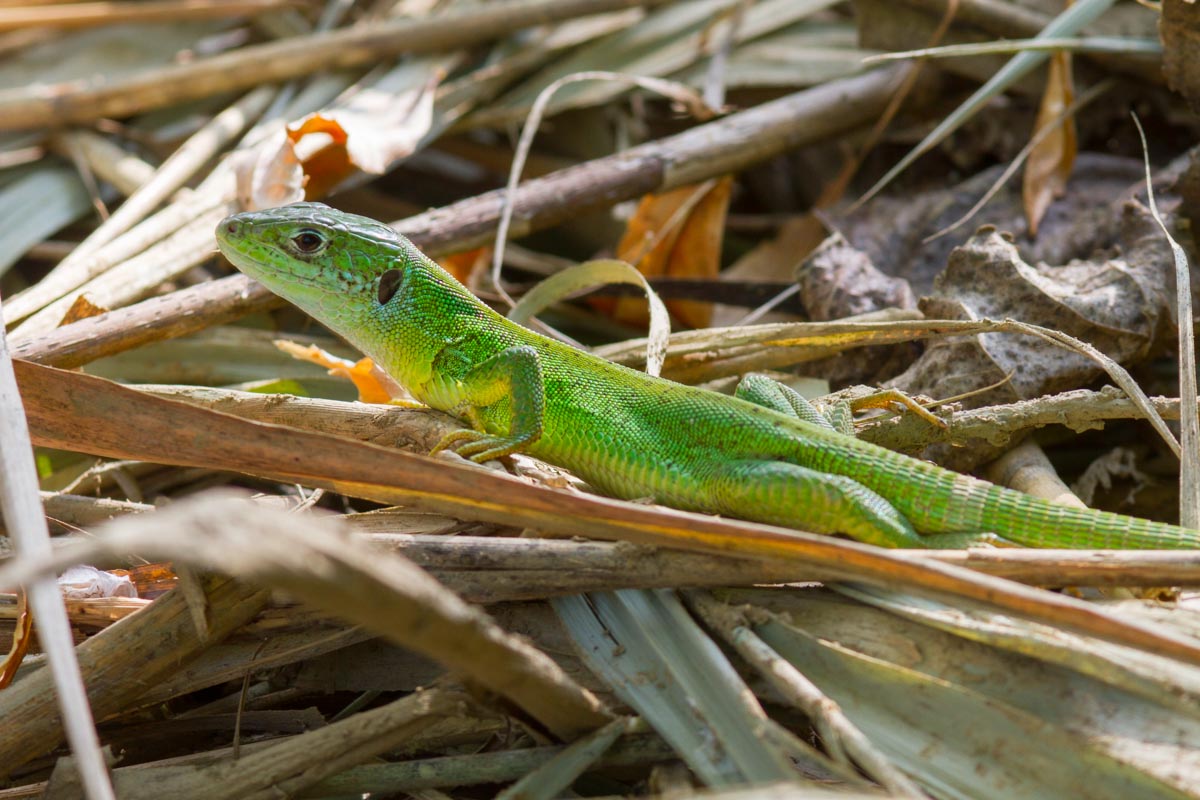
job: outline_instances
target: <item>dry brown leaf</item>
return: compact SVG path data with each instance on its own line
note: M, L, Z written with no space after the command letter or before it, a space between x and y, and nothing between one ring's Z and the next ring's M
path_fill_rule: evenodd
M853 246L839 233L833 233L803 261L795 273L804 307L813 321L832 320L889 308L915 308L917 300L906 280L886 275L876 268L867 255Z
M1039 224L1051 202L1063 194L1077 154L1077 137L1074 119L1068 116L1030 152L1024 173L1023 188L1024 207L1030 235L1036 236ZM1070 52L1057 52L1050 56L1046 87L1035 126L1035 131L1053 122L1073 103L1075 94L1073 84Z
M1200 110L1200 6L1190 0L1163 0L1159 30L1163 45L1163 72L1170 87L1184 97L1194 111Z
M67 325L77 321L107 313L108 309L95 304L90 301L86 294L80 294L76 298L68 310L59 324L59 326Z
M418 91L398 94L371 88L359 90L345 107L314 113L288 128L288 137L297 148L307 178L306 198L311 200L323 196L356 171L382 175L392 163L412 153L432 126L435 90L445 73L436 69L433 78ZM300 145L302 138L318 134L328 137L327 142L310 151Z
M337 121L316 113L304 119L297 126L289 126L287 136L293 147L304 137L322 135L328 136L328 141L310 154L301 162L297 159L306 177L305 200L313 200L322 197L331 189L355 171L347 147L348 134Z
M1144 208L1139 212L1131 204L1121 225L1130 237L1123 241L1146 240L1125 248L1121 257L1084 261L1075 260L1065 265L1030 264L1023 259L1011 236L986 225L961 246L954 249L932 292L921 299L920 308L929 319L1016 319L1055 330L1088 343L1118 363L1129 364L1145 358L1154 347L1155 333L1170 310L1161 302L1165 294L1162 271L1141 270L1139 264L1163 263L1148 255L1162 240L1143 234L1153 222ZM964 396L959 400L967 409L1037 397L1087 385L1103 373L1102 367L1086 355L1025 336L990 334L982 336L947 338L931 343L921 356L888 384L910 394L941 398ZM967 469L1000 450L982 447L960 448L936 445L924 456Z
M645 195L628 224L618 247L617 258L632 264L647 278L666 276L692 278L715 278L719 272L722 240L732 183L730 175L695 185L685 186L664 193ZM707 327L711 317L711 304L683 301L668 301L667 306L681 321L692 327ZM647 320L645 301L634 298L622 298L611 302L613 317L632 325L644 326Z
M307 180L293 144L286 132L280 131L257 147L236 153L231 158L237 186L237 195L240 206L245 210L258 210L278 207L306 199L305 186Z
M258 146L234 156L233 167L237 182L239 202L245 210L272 208L303 200L319 199L356 171L382 175L390 164L414 151L432 126L435 89L445 73L439 69L424 87L398 94L371 88L362 89L342 108L312 114L272 136Z
M0 664L0 691L10 685L28 650L30 644L32 628L32 615L28 606L26 594L23 590L18 588L17 593L17 612L11 645L8 654Z
M699 185L689 185L662 193L645 195L640 201L634 214L630 217L617 249L617 258L632 264L646 276L655 276L663 274L670 250L682 229L683 215L687 214L710 187L707 183Z
M688 277L716 277L720 270L723 236L732 186L732 176L726 176L717 180L714 187L706 194L688 218L680 235L671 251L666 270L667 276ZM680 301L673 309L674 313L689 326L698 328L707 326L711 320L712 306L708 303L696 303Z

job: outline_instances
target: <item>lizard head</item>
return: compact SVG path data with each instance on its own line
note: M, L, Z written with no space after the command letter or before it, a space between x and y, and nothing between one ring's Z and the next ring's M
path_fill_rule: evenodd
M236 214L223 219L216 229L216 239L221 252L242 272L264 284L269 289L337 330L342 327L340 320L353 325L399 291L409 270L427 268L431 263L392 228L373 220L336 211L320 203L300 203L279 208Z

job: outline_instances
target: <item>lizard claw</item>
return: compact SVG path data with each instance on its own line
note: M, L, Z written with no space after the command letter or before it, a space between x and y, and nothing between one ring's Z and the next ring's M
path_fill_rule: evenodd
M460 451L463 447L470 445L486 435L481 432L469 429L460 429L449 433L443 436L430 452L431 456L446 450L463 455Z
M470 429L464 429L449 433L441 439L431 452L432 455L448 449L460 456L481 464L491 460L522 451L530 443L521 439L497 436Z

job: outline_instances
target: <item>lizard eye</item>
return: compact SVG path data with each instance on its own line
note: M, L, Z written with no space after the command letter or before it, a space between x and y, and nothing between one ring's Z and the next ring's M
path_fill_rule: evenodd
M378 287L378 300L381 305L386 304L395 294L403 283L403 271L396 269L385 271L380 277Z
M304 254L312 254L318 251L324 245L325 241L323 237L315 231L307 229L301 231L291 238L291 243L298 252Z

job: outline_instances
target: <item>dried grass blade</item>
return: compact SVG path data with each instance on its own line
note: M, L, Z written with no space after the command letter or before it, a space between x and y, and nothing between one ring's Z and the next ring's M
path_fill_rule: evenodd
M40 641L49 658L49 669L62 717L62 724L80 766L89 800L107 800L114 797L76 654L66 607L53 575L43 575L29 582L28 595ZM22 400L2 325L3 314L0 308L0 513L19 553L32 558L48 555L51 551L49 532L42 510L35 464Z
M1146 138L1138 118L1135 113L1133 117L1141 141L1145 166L1148 203L1152 216L1169 242L1173 255L1177 301L1176 318L1179 322L1179 361L1181 420L1181 437L1180 516L1182 525L1194 528L1200 525L1200 417L1197 412L1197 389L1195 343L1191 290L1191 277L1186 252L1170 233L1159 212L1154 196Z
M1156 627L1130 622L1091 604L941 564L905 558L871 546L764 525L729 521L687 512L641 506L600 497L576 495L528 484L509 476L291 428L259 424L154 397L93 377L20 362L16 363L35 441L46 446L86 451L100 455L235 470L344 492L352 495L464 517L599 538L607 538L789 563L823 566L849 579L946 598L966 597L1020 616L1200 665L1200 642Z

